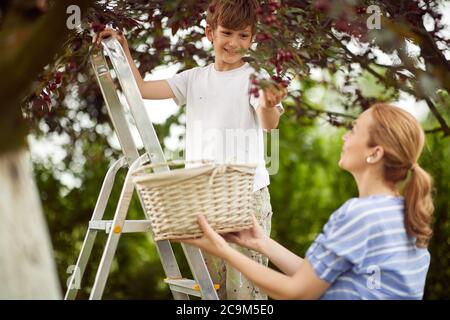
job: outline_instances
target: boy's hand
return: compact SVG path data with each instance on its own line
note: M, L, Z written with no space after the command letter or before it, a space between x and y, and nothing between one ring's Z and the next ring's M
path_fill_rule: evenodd
M287 88L284 87L280 85L274 86L276 85L270 85L263 90L259 101L260 107L265 108L273 108L278 104L286 97L287 93Z
M117 39L124 49L129 47L126 39L122 32L109 28L107 28L105 29L94 36L93 41L94 45L100 45L100 42L104 39L111 37L115 37Z

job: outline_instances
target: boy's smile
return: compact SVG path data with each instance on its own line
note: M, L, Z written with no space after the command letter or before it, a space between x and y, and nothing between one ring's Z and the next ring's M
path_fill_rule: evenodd
M242 51L245 51L249 49L252 43L252 29L250 25L245 28L240 30L232 30L219 25L215 31L208 25L206 29L206 34L208 38L213 44L215 55L215 69L218 71L225 71L237 68L243 65L242 56Z

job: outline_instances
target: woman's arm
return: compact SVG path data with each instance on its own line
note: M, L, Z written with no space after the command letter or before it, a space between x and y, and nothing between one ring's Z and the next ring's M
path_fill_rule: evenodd
M253 223L252 228L238 232L223 234L222 236L229 242L235 243L241 246L261 253L268 257L270 261L274 264L284 273L288 275L293 275L300 267L303 261L304 260L281 245L264 233L255 216L252 215Z
M268 257L268 259L284 273L287 275L293 275L299 270L303 263L304 259L298 256L274 240L269 238L267 242L266 248L262 249L261 253Z
M223 252L222 258L247 277L252 282L271 297L275 299L318 299L327 290L330 285L325 281L317 277L313 269L307 259L303 261L299 269L297 269L293 275L286 275L264 266L249 258L230 247Z
M199 216L198 222L204 234L203 238L195 239L183 240L183 242L196 246L214 255L221 257L238 270L270 296L276 299L315 299L320 297L330 285L317 277L312 267L307 260L303 260L299 263L299 258L292 253L288 254L286 249L275 243L270 244L267 248L276 258L281 265L287 270L294 273L291 275L286 275L266 267L254 261L230 247L226 241L209 226L204 216ZM282 254L275 254L274 249L282 250ZM283 256L291 262L287 263L281 261ZM298 269L294 270L294 265L298 265ZM291 263L296 260L298 263Z

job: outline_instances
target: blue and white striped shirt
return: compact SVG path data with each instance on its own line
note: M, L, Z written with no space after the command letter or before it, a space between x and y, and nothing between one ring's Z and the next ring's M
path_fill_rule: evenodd
M426 277L430 261L430 254L426 248L418 248L415 244L415 238L408 236L404 224L404 198L385 195L376 195L362 198L353 198L349 200L331 215L322 232L317 237L306 253L306 259L310 262L317 276L331 284L327 291L322 295L321 299L422 299Z

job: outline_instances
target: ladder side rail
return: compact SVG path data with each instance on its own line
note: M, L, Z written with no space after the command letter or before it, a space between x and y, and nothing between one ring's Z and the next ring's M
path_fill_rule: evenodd
M72 300L76 298L86 267L88 261L91 254L97 233L97 230L88 229L84 239L83 244L74 269L69 281L65 297L64 300ZM116 175L119 169L126 165L126 160L123 156L113 164L108 170L103 182L99 196L97 200L91 220L98 220L102 219L111 193Z

